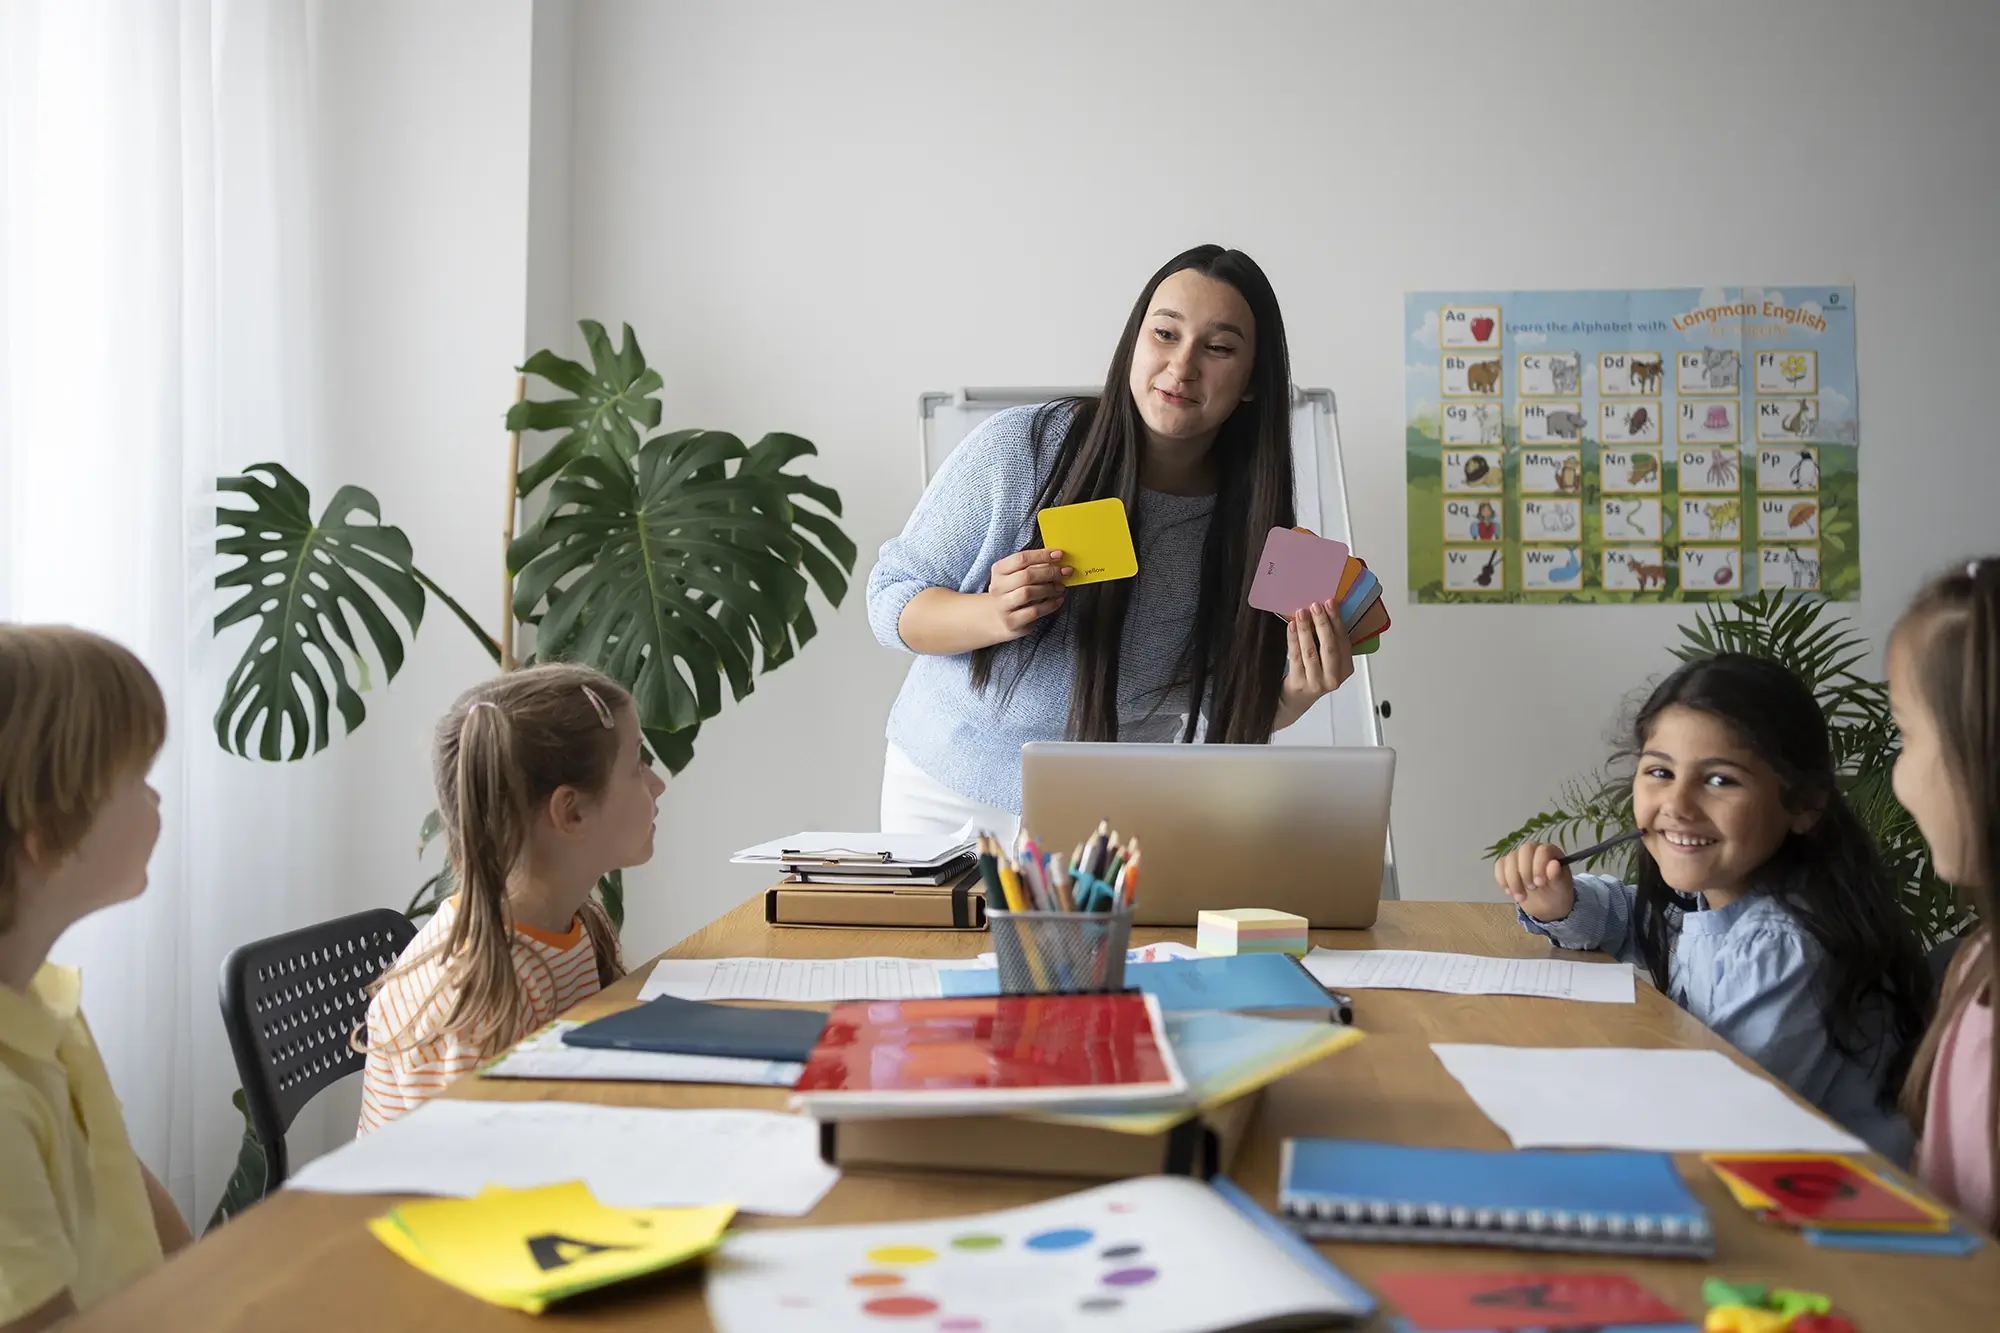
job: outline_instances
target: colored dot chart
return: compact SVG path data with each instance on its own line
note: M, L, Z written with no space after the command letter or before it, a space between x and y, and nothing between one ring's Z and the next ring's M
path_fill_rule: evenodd
M1325 1304L1325 1287L1275 1249L1205 1186L1182 1178L1152 1177L1118 1183L1029 1207L965 1218L867 1226L746 1231L730 1238L710 1265L707 1294L711 1317L724 1333L788 1333L799 1330L869 1333L1056 1333L1068 1329L1164 1333L1177 1328L1213 1327L1261 1303L1274 1315Z

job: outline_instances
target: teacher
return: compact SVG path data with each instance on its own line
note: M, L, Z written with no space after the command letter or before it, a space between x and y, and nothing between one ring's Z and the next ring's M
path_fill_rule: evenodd
M1009 835L1021 811L1020 748L1043 740L1265 743L1353 673L1353 653L1332 606L1320 603L1288 620L1250 607L1246 599L1266 534L1295 523L1288 351L1282 317L1270 282L1248 255L1209 244L1176 256L1153 274L1130 313L1100 395L1007 409L983 422L947 457L900 534L883 545L867 586L870 623L882 644L918 655L889 716L880 820L884 832L952 832L970 820ZM1039 548L1036 515L1042 509L1111 497L1123 500L1139 557L1137 578L1064 588L1063 552Z

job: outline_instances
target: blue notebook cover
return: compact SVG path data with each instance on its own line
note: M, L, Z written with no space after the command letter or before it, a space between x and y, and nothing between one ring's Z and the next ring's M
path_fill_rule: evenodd
M562 1038L566 1045L672 1054L720 1056L775 1061L802 1062L808 1058L828 1018L823 1011L730 1006L663 996L641 1005L567 1031Z
M1155 996L1163 1013L1210 1010L1268 1013L1274 1011L1323 1011L1329 1017L1337 1006L1327 992L1290 956L1278 954L1255 954L1197 959L1179 959L1128 965L1124 973L1125 985ZM994 968L941 971L940 977L946 997L997 994L999 973Z
M1511 1245L1517 1247L1705 1256L1713 1252L1713 1227L1668 1154L1643 1152L1503 1151L1419 1147L1332 1139L1287 1139L1284 1145L1280 1186L1280 1206L1295 1225L1314 1237Z

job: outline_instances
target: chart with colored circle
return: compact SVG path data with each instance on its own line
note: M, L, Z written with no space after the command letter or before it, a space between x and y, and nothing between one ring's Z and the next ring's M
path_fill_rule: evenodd
M1291 1315L1354 1313L1349 1294L1334 1290L1204 1184L1184 1178L1154 1177L1120 1182L1038 1205L973 1217L866 1226L745 1232L728 1240L709 1268L707 1295L711 1317L722 1333L777 1333L855 1330L859 1333L1052 1333L1061 1329L1144 1330L1154 1333L1228 1328Z

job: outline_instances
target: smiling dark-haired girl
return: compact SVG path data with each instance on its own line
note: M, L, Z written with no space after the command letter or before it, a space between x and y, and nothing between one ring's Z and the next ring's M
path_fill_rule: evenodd
M1023 743L1046 740L1266 742L1352 673L1352 654L1332 607L1318 604L1288 621L1249 607L1246 598L1266 533L1294 524L1289 363L1282 314L1264 272L1243 253L1205 245L1178 255L1153 274L1132 309L1100 395L1001 411L981 425L945 460L900 535L884 544L868 585L869 618L880 642L918 655L889 718L881 817L885 832L951 832L969 821L1010 832L1021 808L1019 756ZM1136 579L1065 587L1064 552L1038 544L1036 515L1045 508L1116 497L1125 506L1140 564Z
M1634 729L1633 815L1642 836L1636 884L1594 875L1570 875L1556 846L1531 842L1498 859L1495 876L1528 929L1571 949L1601 949L1647 969L1660 991L1885 1156L1907 1163L1914 1140L1896 1102L1933 1007L1928 972L1917 938L1894 900L1874 842L1840 792L1828 732L1817 700L1794 672L1765 658L1726 654L1685 665L1657 686L1640 711Z

